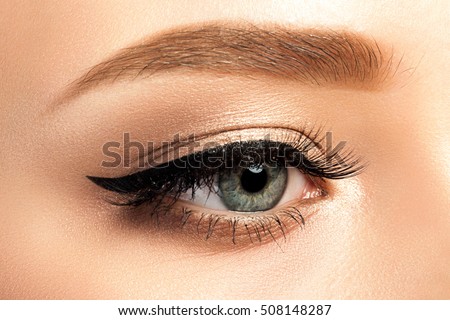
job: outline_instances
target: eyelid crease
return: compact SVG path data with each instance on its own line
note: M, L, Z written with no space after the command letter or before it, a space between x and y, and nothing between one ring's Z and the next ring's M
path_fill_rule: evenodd
M157 147L152 147L153 143L147 143L148 149L143 156L131 158L129 162L130 167L139 169L155 167L159 165L194 153L200 151L229 144L240 141L250 141L261 140L285 142L292 141L296 141L316 147L318 151L323 151L323 147L321 143L323 139L317 139L323 131L323 127L311 127L311 129L301 130L288 127L260 127L232 128L228 128L196 135L195 134L187 135L176 134L171 142L162 142Z

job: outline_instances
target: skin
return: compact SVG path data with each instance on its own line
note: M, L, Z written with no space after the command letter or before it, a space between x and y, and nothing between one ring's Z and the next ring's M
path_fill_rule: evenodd
M450 148L450 97L448 89L450 34L448 1L392 1L344 1L245 1L166 1L162 2L134 1L133 5L112 1L74 3L49 1L2 1L0 17L0 146L0 253L0 298L5 299L295 299L450 299ZM86 176L119 176L128 173L126 168L112 170L100 167L102 143L121 140L123 132L128 132L138 141L164 141L179 131L189 133L234 126L294 126L302 123L322 123L333 133L333 142L345 141L369 163L365 171L356 177L329 182L331 196L317 202L307 215L306 226L290 231L285 240L231 249L223 245L220 239L205 241L198 236L167 227L155 229L149 221L138 223L118 218L120 209L105 202L100 189L89 181ZM390 85L380 90L362 90L327 86L317 87L288 83L268 77L242 78L178 71L132 82L121 82L95 89L50 112L48 108L64 88L91 67L122 48L169 28L218 20L245 21L257 24L276 23L299 29L317 27L358 32L393 49L396 63L403 57L399 71Z

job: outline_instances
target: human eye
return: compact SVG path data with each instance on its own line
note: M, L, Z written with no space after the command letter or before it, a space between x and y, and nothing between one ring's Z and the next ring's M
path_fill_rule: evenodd
M316 211L316 204L329 195L328 180L341 179L358 174L364 168L357 156L346 148L329 153L323 146L325 137L321 129L305 131L282 128L249 128L202 136L184 143L171 143L169 148L159 148L150 151L147 157L148 168L114 178L87 176L91 181L109 192L105 199L113 205L125 208L129 215L138 212L138 216L150 220L160 228L174 230L178 229L187 234L196 234L203 239L236 245L264 243L285 237L288 233L305 224L305 220Z

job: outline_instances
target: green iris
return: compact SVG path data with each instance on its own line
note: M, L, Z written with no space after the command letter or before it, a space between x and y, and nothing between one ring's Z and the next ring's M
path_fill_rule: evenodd
M287 169L284 167L269 167L265 165L254 165L247 168L239 168L235 170L226 171L219 176L219 188L222 198L222 200L229 210L245 212L265 211L275 206L281 198L285 190L287 178Z

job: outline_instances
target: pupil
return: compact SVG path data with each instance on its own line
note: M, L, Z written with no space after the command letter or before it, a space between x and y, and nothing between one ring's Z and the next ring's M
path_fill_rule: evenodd
M241 179L241 184L244 190L250 193L255 193L261 191L265 186L267 182L267 173L265 169L261 171L256 173L251 171L250 169L246 169L242 174Z

